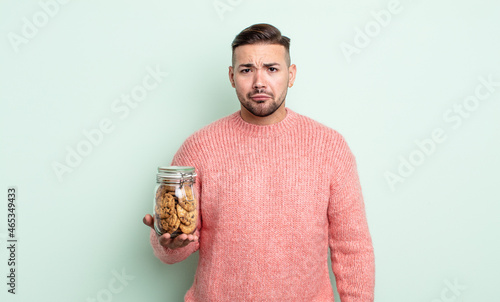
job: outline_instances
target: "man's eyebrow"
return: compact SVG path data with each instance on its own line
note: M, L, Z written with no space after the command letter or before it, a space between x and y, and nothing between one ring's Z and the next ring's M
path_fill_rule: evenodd
M279 66L281 64L277 63L273 62L274 63L264 63L263 65L266 67L277 66L275 65ZM249 63L245 64L241 64L239 65L240 69L242 67L254 67L256 66L252 63Z

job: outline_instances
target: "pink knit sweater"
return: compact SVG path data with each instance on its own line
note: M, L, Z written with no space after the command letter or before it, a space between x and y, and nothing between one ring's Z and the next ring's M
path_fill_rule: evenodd
M172 164L194 166L198 175L197 182L200 204L200 240L183 248L172 250L161 247L153 230L150 237L154 253L161 261L170 264L183 260L199 249L199 261L193 285L185 295L185 301L308 301L334 301L327 261L329 246L338 290L342 302L365 302L374 300L374 256L355 159L340 133L287 108L286 118L277 124L264 126L247 123L240 116L239 111L221 119L197 131L186 140L174 157Z

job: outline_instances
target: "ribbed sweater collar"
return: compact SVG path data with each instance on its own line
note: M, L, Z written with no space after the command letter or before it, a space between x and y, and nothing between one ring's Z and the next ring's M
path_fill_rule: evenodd
M297 122L298 114L285 106L287 113L284 119L277 123L269 125L258 125L246 122L242 119L241 114L241 110L234 113L230 116L229 120L232 125L236 129L245 135L256 137L260 137L273 136L278 135L285 132L293 127Z

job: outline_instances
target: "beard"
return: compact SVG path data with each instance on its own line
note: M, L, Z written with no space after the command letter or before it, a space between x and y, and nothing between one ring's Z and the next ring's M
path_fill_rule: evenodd
M264 117L268 116L272 114L282 105L286 98L287 90L286 90L280 95L278 99L275 98L274 94L273 94L262 89L258 89L260 90L255 90L249 93L245 96L237 91L237 96L242 106L249 111L252 115L260 117ZM256 94L264 94L269 95L270 99L263 101L255 101L251 99L251 96Z

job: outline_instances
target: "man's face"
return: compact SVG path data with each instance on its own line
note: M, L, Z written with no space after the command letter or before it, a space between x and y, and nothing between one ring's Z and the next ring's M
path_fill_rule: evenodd
M252 44L237 47L234 52L234 65L229 67L229 75L232 86L236 89L237 96L244 110L245 109L255 116L261 117L265 117L270 115L280 108L284 110L284 106L287 90L294 82L296 69L295 65L288 66L286 62L286 51L284 46L277 44Z

